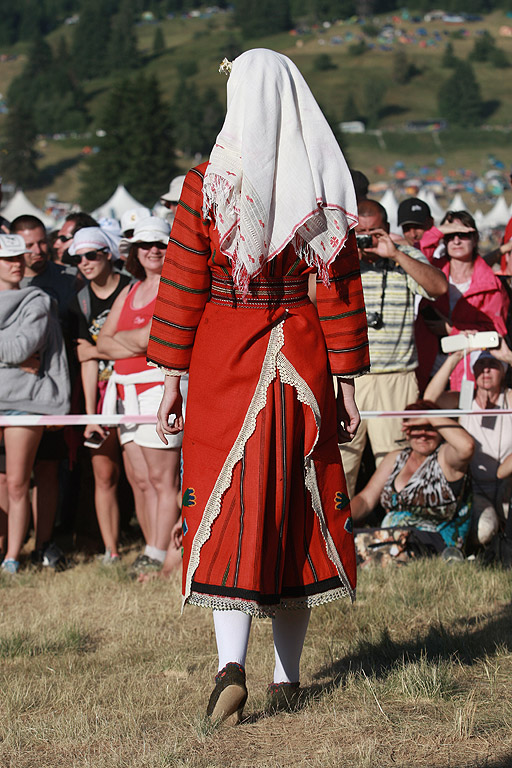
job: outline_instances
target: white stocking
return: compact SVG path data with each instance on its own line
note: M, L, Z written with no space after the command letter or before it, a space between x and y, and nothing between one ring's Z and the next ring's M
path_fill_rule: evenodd
M236 610L214 610L213 615L215 632L219 659L219 672L228 662L236 662L245 668L245 663L252 617L244 612Z
M299 673L300 659L311 612L309 608L297 610L278 610L272 621L275 656L274 683L289 682L299 682Z

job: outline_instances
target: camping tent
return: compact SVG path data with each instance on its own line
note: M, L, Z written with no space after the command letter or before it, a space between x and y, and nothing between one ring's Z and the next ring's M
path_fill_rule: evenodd
M135 208L140 208L145 206L141 203L131 196L123 185L118 186L111 198L93 212L92 215L98 221L103 218L114 218L120 220L122 215L128 210Z
M449 211L460 211L464 210L469 212L467 207L463 200L461 194L457 193L452 200L448 208Z
M508 207L504 197L502 194L491 209L485 216L483 226L490 229L506 225L510 217Z
M386 209L390 226L390 230L395 232L398 231L397 219L398 203L392 190L391 189L387 189L380 201L381 205Z
M436 197L433 191L425 187L423 187L418 193L418 198L425 202L429 207L431 211L434 222L439 224L444 215L444 210L438 202Z
M22 190L18 190L9 202L1 212L3 217L12 222L17 217L23 215L31 215L39 218L47 229L52 229L55 225L55 220L51 217L47 215L40 209L35 206L25 195Z

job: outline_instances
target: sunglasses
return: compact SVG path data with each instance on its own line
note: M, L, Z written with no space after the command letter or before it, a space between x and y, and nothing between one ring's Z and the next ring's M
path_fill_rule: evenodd
M456 236L461 240L469 240L473 239L474 232L457 232L453 233L445 234L444 239L445 243L450 243Z
M158 241L151 242L139 242L136 244L138 248L149 251L153 247L154 247L160 250L164 250L168 247L165 243Z
M68 236L59 234L55 239L55 241L58 241L67 242L73 239L73 235Z
M78 266L84 258L88 261L95 261L108 252L107 249L100 249L87 252L83 254L77 254L68 257L74 266Z

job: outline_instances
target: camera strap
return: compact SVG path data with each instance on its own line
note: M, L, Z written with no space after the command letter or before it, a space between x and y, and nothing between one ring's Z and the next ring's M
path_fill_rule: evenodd
M388 266L387 263L383 269L381 289L381 297L380 310L379 314L383 322L383 313L384 307L385 293L387 284Z

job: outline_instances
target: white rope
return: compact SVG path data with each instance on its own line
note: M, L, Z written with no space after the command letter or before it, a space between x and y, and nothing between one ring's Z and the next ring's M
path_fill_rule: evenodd
M120 424L156 424L157 420L156 415L140 415L118 414L102 415L70 414L68 415L0 415L0 427L13 426L60 426L93 424L111 426L116 426ZM478 411L453 409L439 409L441 410L389 411L360 411L361 418L367 419L376 418L415 418L419 416L426 416L458 418L463 415L476 416L500 416L512 414L512 409L490 409Z

